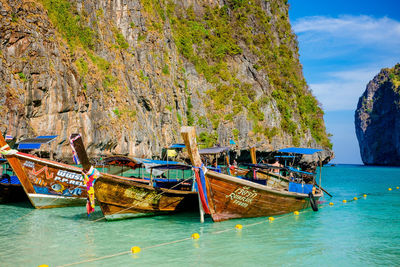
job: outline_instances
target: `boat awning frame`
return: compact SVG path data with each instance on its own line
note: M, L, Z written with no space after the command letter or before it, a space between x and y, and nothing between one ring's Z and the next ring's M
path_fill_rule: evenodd
M42 144L46 144L51 142L55 140L58 135L53 135L49 136L38 136L34 138L30 138L26 139L23 140L18 143L18 148L16 148L22 150L26 150L39 149L40 148Z
M230 149L230 147L210 147L212 148L208 148L200 149L199 152L200 155L215 154L219 154L223 152L231 150Z
M187 170L192 169L192 166L188 165L180 164L165 164L161 165L158 165L150 167L151 169L168 170Z
M290 148L286 148L278 150L278 152L285 153L291 153L300 154L311 155L317 152L324 151L321 149L303 148L291 147Z

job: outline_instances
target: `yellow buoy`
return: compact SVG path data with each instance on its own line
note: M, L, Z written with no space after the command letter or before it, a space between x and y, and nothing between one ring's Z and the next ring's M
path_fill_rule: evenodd
M345 200L343 200L343 203L347 203L347 201Z
M294 215L299 215L299 212L298 211L294 211Z
M330 202L329 205L332 206L335 204L332 202Z
M354 197L353 200L358 200L358 198L356 197Z
M237 229L242 229L243 226L240 224L238 224L234 227Z
M139 253L141 250L141 248L137 246L134 246L131 248L131 252L134 254Z
M274 217L270 217L268 218L271 223L272 221L276 219Z
M41 264L43 265L39 265L38 267L50 267L46 264Z
M367 197L366 193L365 195L364 193L363 197Z
M197 233L194 233L191 235L192 239L199 239L200 237L201 236Z
M388 188L389 191L392 191L392 188Z
M399 189L398 185L396 188L397 189Z

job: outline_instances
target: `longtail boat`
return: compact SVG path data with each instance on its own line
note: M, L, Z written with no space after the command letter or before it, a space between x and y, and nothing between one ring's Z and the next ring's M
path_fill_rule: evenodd
M156 215L173 212L188 210L195 210L198 206L197 193L192 191L192 186L184 186L185 183L192 180L192 178L177 181L174 186L169 183L166 187L161 186L162 180L150 178L150 180L126 177L98 172L98 177L94 183L94 195L106 219L111 220L121 219L151 215ZM71 142L83 167L83 172L88 174L93 167L89 160L80 135L75 134L71 136ZM179 165L181 169L191 168L184 165Z
M300 193L293 190L289 190L289 187L283 188L264 185L254 182L225 174L206 169L201 161L196 141L195 127L182 127L181 132L193 166L197 167L196 172L196 179L199 186L199 196L204 212L211 215L212 219L217 222L236 218L259 217L283 214L300 210L312 206L317 209L317 200L324 195L322 191L311 184L305 186L311 191L308 193Z
M65 164L41 158L12 149L9 146L2 135L0 135L0 151L7 160L18 178L23 188L30 201L35 208L50 208L70 206L85 205L87 196L84 186L80 168Z

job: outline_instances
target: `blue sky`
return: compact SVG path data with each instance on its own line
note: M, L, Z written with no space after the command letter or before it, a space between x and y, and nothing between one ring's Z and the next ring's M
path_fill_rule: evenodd
M354 114L359 98L366 88L367 83L383 68L391 67L400 62L400 1L388 0L375 1L343 0L328 1L318 0L289 0L290 7L289 14L293 30L298 35L300 58L305 78L313 93L321 104L325 112L325 121L328 132L333 134L332 140L336 158L331 162L362 164L354 126Z

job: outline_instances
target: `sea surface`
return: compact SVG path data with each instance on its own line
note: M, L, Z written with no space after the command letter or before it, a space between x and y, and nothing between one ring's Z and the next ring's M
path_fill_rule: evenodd
M334 167L322 167L322 186L335 197L326 197L318 212L314 212L310 209L301 211L299 215L289 214L276 217L272 223L265 218L239 219L216 223L209 218L202 224L197 213L187 213L164 216L149 217L109 222L101 220L102 215L99 206L88 219L85 207L81 207L35 210L27 203L0 205L0 266L37 266L43 264L51 266L242 266L376 266L400 266L400 190L395 188L400 185L400 168L358 166L354 165L338 165ZM142 250L135 255L130 252L132 246L139 246ZM190 238L193 233L198 233L201 237L196 240ZM238 223L244 227L240 230L234 229ZM333 202L334 206L329 206L328 202ZM355 196L360 199L351 201ZM349 200L344 204L343 199ZM367 194L366 198L361 196Z

